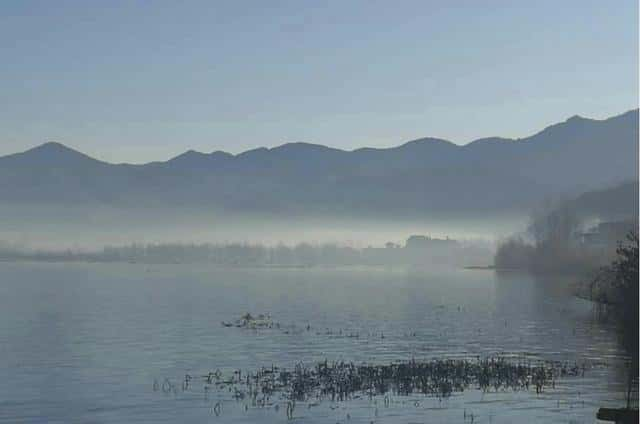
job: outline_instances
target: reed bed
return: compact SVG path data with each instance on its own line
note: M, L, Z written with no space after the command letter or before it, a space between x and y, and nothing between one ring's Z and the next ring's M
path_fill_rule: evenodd
M522 360L513 361L503 357L470 359L436 359L424 361L412 360L387 364L359 364L341 361L330 362L326 360L312 365L298 364L291 369L273 367L264 367L252 372L235 371L227 376L219 371L211 372L198 378L204 385L205 395L215 390L229 392L235 400L248 400L254 405L263 406L279 400L286 400L290 410L296 402L314 402L323 400L344 401L366 397L385 396L385 402L389 395L405 396L418 394L445 398L468 389L476 389L484 392L506 390L535 390L537 394L555 386L558 378L583 375L588 366L558 362ZM163 384L154 383L154 390L172 391L176 386L166 379ZM182 390L189 390L196 378L186 375L182 385Z

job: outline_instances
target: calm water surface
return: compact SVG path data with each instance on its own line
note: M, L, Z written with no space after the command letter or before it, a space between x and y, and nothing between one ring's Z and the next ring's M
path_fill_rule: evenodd
M395 360L466 357L495 354L528 355L543 359L600 361L608 364L588 371L584 377L564 379L546 393L504 391L486 394L472 389L444 400L424 396L393 397L388 408L379 399L335 403L325 401L313 406L298 404L293 422L316 423L354 422L397 423L469 422L473 413L474 423L543 422L594 422L597 407L622 405L624 398L623 355L609 326L595 320L590 304L568 295L563 278L538 279L517 273L496 274L492 271L451 269L227 269L200 265L80 264L0 263L0 422L90 422L94 423L255 422L287 423L284 405L258 408L231 399L230 393L213 393L205 400L202 382L195 382L190 390L167 394L153 390L153 381L168 378L179 386L185 374L202 375L216 368L228 373L238 368L249 371L272 364L287 367L325 359L385 363ZM284 326L312 327L312 331L256 331L221 327L220 321L237 319L244 312L267 312ZM220 417L210 413L213 403L222 402ZM339 336L340 332L361 334L358 339Z

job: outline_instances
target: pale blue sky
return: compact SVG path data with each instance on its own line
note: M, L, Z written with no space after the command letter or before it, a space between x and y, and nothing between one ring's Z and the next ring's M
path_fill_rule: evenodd
M165 160L191 148L205 152L224 150L235 153L259 146L273 146L293 141L303 141L350 149L365 146L390 146L424 136L442 137L461 144L483 136L527 136L545 126L577 114L600 119L638 107L638 9L636 0L450 1L210 1L3 1L0 7L0 155L23 150L46 141L58 141L104 160L123 162Z

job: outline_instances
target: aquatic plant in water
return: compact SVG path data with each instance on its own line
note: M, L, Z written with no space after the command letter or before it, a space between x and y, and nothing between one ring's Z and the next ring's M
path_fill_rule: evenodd
M372 364L338 361L330 362L326 360L312 365L297 364L291 369L275 367L263 367L252 372L235 371L227 377L217 370L201 376L204 387L205 395L215 390L229 392L235 400L249 400L253 406L266 406L278 401L287 401L287 416L292 416L296 402L315 402L324 400L339 401L384 395L386 400L389 394L403 396L419 394L446 398L457 392L473 389L485 391L514 390L534 390L539 393L550 387L554 387L558 378L573 376L583 376L587 368L586 364L523 360L514 361L499 356L486 358L464 359L437 359L422 361L413 360L383 364ZM182 390L189 390L193 377L186 375ZM171 383L166 380L161 387L163 391L169 392ZM158 384L154 384L154 390L160 389Z

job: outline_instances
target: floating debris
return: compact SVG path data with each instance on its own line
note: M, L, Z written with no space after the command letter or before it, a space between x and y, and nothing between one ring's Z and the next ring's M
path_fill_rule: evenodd
M222 321L222 325L226 327L248 328L252 329L263 328L272 328L274 324L271 318L268 314L260 314L255 317L250 314L251 313L246 313L238 319L233 322L228 322Z
M309 324L300 325L295 323L289 324L283 324L273 320L269 314L261 314L254 317L250 313L246 313L238 319L234 321L222 321L221 324L224 327L247 329L276 330L283 334L297 336L306 333L318 336L324 336L335 339L377 339L384 340L386 337L384 332L364 332L362 333L358 330L342 328L336 329L326 328L322 330ZM408 334L404 332L404 337L417 337L417 332L413 331Z

